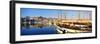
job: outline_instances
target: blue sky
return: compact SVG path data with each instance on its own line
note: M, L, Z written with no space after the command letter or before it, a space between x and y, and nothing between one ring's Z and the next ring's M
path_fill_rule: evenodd
M59 15L57 14L61 14L62 11L64 11L64 16L65 14L67 18L72 19L73 17L73 19L77 17L77 15L79 12L78 10L61 10L49 9L42 9L30 8L22 8L20 9L21 13L20 11L21 17L30 16L36 16L34 17L38 16L42 16L47 18L52 17L54 18L55 16L55 18ZM82 18L90 18L88 17L92 16L91 13L91 11L86 11L80 10L80 16ZM89 15L90 13L90 16Z

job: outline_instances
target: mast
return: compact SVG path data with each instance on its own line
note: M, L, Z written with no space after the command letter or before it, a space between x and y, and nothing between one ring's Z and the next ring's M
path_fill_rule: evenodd
M78 14L77 19L78 17L78 21L79 23L81 19L80 18L80 11L79 9L77 16Z

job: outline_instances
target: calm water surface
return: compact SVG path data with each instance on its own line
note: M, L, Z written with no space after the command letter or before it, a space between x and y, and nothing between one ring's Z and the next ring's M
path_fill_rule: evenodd
M46 26L38 27L22 27L21 30L21 35L34 35L47 34L57 34L57 31L55 26L51 25L50 26Z

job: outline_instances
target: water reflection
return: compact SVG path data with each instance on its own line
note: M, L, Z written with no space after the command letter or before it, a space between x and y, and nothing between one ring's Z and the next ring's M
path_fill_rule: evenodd
M57 34L57 31L55 26L51 25L38 24L36 24L32 25L28 23L20 25L22 26L21 29L21 35L34 35L47 34Z

